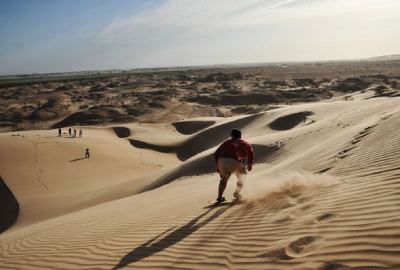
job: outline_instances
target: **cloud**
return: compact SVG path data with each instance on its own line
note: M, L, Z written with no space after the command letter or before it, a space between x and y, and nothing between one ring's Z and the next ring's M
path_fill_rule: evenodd
M198 35L205 35L214 33L220 31L244 27L256 24L269 22L270 18L264 16L277 9L286 5L296 2L296 0L272 0L268 1L262 0L222 0L218 1L212 0L195 1L191 0L170 0L163 5L144 11L138 15L127 18L123 18L117 19L99 34L97 38L97 42L141 42L158 40L173 39Z
M1 62L0 73L30 72L120 68L153 67L167 66L286 61L325 60L359 58L399 53L400 43L400 1L396 0L166 0L148 0L138 8L133 4L131 9L136 13L126 17L117 17L98 34L98 24L93 22L81 27L76 38L80 41L73 46L67 42L61 46L50 42L40 46L33 46L31 41L24 44L30 48L24 51L15 43L6 48L7 38L3 45L3 54L0 53ZM9 52L19 50L18 55ZM51 41L58 41L52 36Z
M284 61L325 60L357 58L399 53L400 43L400 15L400 1L395 0L179 0L162 1L149 1L140 12L128 17L117 17L89 43L75 49L63 50L63 54L51 56L47 70L60 70L65 67L71 70L196 65ZM37 67L37 59L24 58L24 67ZM80 34L89 39L94 31L90 27L82 30ZM18 65L14 60L10 65Z
M266 34L271 33L270 37L274 39L282 35L275 30L289 31L289 35L299 31L300 27L314 31L325 27L326 32L335 32L334 25L341 26L353 21L364 22L373 20L380 16L387 16L392 8L399 10L400 4L394 0L262 0L170 0L158 6L152 6L141 13L132 17L116 19L96 37L95 42L100 43L133 43L162 42L169 43L172 39L176 42L189 42L193 39L200 38L230 42L233 41L225 39L235 33L239 37L244 37L254 40L254 37L259 37L259 42L265 42ZM250 33L254 36L245 33Z

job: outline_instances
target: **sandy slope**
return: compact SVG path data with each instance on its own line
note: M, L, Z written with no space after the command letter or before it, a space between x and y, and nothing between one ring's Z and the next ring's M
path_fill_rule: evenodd
M5 182L17 198L22 212L15 227L23 226L80 209L103 202L117 199L122 195L103 190L125 182L133 181L142 177L161 170L177 162L177 158L170 154L160 154L153 151L144 151L133 148L126 139L118 138L112 128L83 128L84 132L83 138L71 138L66 134L59 138L56 130L10 133L0 134L0 160L0 173ZM135 194L147 184L131 185L128 195ZM85 148L89 148L92 155L89 160L84 158Z
M278 108L254 115L231 118L200 118L171 125L132 125L116 128L86 128L84 139L55 138L55 131L9 133L0 135L0 175L20 203L20 215L16 223L0 236L0 269L303 269L400 269L400 158L400 116L399 97L366 99L367 95L359 95L352 101L323 102ZM212 154L218 144L225 140L232 126L242 128L245 138L253 144L256 152L256 162L243 191L247 201L242 203L209 207L207 201L215 199L218 176L213 170ZM89 159L70 161L81 157L86 146L91 149L93 156ZM235 187L235 177L228 184L226 196L230 197Z

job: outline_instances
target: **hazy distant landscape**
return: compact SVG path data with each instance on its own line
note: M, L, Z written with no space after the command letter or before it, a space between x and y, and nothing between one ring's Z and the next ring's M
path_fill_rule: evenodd
M0 81L0 123L2 131L42 129L79 125L101 125L113 123L141 122L146 123L166 123L195 117L214 116L226 117L243 114L250 114L267 110L271 105L286 105L330 99L334 97L338 99L350 100L352 93L362 91L374 91L378 94L396 95L399 88L400 59L396 56L390 57L379 57L362 61L344 61L305 63L286 63L257 66L240 66L169 69L152 69L118 72L99 72L91 74L84 73L34 76L12 77L3 76Z

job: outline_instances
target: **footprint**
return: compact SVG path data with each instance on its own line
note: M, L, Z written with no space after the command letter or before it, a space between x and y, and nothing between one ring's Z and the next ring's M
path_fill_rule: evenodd
M298 239L292 242L287 246L285 248L285 253L289 256L293 258L297 258L304 257L313 253L317 250L321 248L322 246L321 242L323 241L323 238L318 236L306 236Z
M340 153L338 154L346 153L356 148L357 147L352 147L344 150Z
M273 261L281 261L281 260L285 261L294 259L304 257L313 253L323 247L322 246L323 238L318 236L306 236L298 239L292 242L285 247L279 248L271 248L271 250L264 251L262 254L258 255L259 258L267 259ZM331 269L331 268L320 268L323 269ZM337 268L332 268L333 270Z
M260 258L268 259L272 261L289 260L293 259L293 258L287 255L285 251L285 248L281 248L281 249L264 252L264 253L258 256Z
M355 139L351 142L353 145L356 144L361 141L360 139L356 140L358 139Z
M328 167L328 168L323 169L317 172L318 173L320 173L321 174L326 172L332 169L332 167Z
M326 222L330 220L336 216L336 215L329 213L325 213L327 214L323 214L317 217L316 216L315 223Z
M288 222L292 220L293 220L293 216L292 218L288 213L280 213L282 214L275 215L271 221L274 223L282 224L283 223Z
M358 135L354 138L359 140L368 135L369 135L369 133L365 133L363 134L359 133L359 135Z
M297 202L300 204L303 204L309 201L310 201L311 198L307 196L301 196L297 198ZM302 209L304 210L308 210L308 209L313 207L313 205L306 205L308 206L303 206Z
M351 270L352 268L346 265L341 264L334 262L310 262L303 264L300 266L292 269L295 270Z
M304 217L309 214L310 210L312 210L313 207L314 209L314 205L306 205L299 207L295 207L294 209L289 212L288 213L289 217L293 219L297 219L301 217Z

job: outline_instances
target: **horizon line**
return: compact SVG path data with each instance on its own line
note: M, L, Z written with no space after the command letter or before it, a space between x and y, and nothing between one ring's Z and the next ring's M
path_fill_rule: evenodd
M365 61L372 60L372 61L381 59L386 61L391 60L400 60L400 54L391 54L389 55L374 56L370 57L356 58L333 59L327 60L298 60L263 62L249 62L227 63L214 64L194 65L163 66L146 67L130 68L116 68L93 70L77 70L65 71L43 72L26 73L6 74L0 74L0 77L17 76L36 76L56 74L86 73L100 72L121 71L131 71L159 69L172 69L176 68L180 69L187 68L192 68L194 69L206 67L211 68L219 68L234 66L253 66L255 67L263 65L291 64L311 63L330 62L353 61Z

